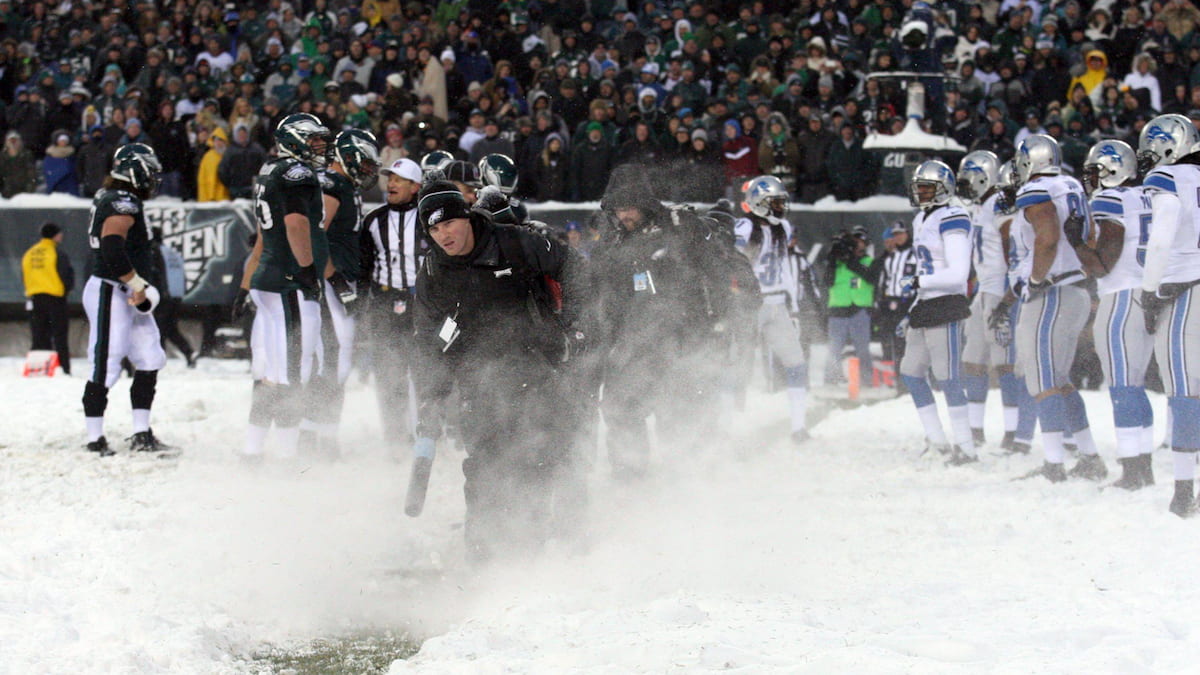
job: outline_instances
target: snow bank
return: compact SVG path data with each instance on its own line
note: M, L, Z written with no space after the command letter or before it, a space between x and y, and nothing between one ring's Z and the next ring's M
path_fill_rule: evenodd
M243 364L205 362L190 372L173 360L161 377L154 425L159 437L186 447L177 463L120 455L103 461L82 451L81 379L22 380L12 359L0 361L0 387L9 421L0 454L0 673L237 672L250 670L240 658L265 643L284 645L370 628L410 629L427 641L416 657L391 666L391 672L790 672L1159 672L1192 670L1200 637L1192 622L1200 598L1184 572L1200 552L1194 525L1169 515L1170 457L1158 457L1159 486L1133 494L1102 491L1086 482L1009 481L1040 463L1039 457L998 458L985 451L981 465L953 469L919 458L920 432L909 402L901 398L852 411L836 411L812 430L817 440L797 449L788 443L785 398L754 392L735 436L709 448L660 450L654 480L614 486L599 463L594 480L594 545L583 556L552 549L542 560L472 574L461 566L461 453L441 449L424 517L413 520L401 515L407 466L393 463L379 441L374 393L352 376L342 462L242 467L231 454L241 443L250 388ZM1105 395L1085 394L1102 452L1113 466L1110 414ZM110 396L110 440L130 434L125 379ZM999 439L999 410L993 400L988 435ZM1152 397L1161 420L1165 400Z

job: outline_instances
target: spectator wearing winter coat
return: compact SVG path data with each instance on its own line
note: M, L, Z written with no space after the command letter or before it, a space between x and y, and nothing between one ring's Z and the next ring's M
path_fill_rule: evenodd
M782 114L772 113L768 118L764 134L758 148L758 163L761 172L778 177L790 191L794 189L796 184L795 172L800 158L798 145L792 136L789 124Z
M103 186L104 181L110 170L111 157L115 149L106 145L103 140L103 128L96 124L83 138L82 143L76 155L76 168L81 188L82 196L90 198ZM178 181L176 176L176 186Z
M1156 112L1162 110L1162 93L1159 81L1154 73L1157 66L1152 55L1143 52L1135 57L1133 63L1133 70L1125 76L1122 84L1131 89L1147 89L1149 93L1149 105Z
M603 126L597 122L591 122L586 126L587 140L572 147L569 174L569 193L572 201L597 201L603 196L613 164L614 154L612 146L604 139Z
M797 141L800 158L797 164L798 170L796 191L800 202L813 203L829 194L828 175L825 162L829 149L838 138L825 128L820 116L814 114L809 117L805 131L801 133Z
M18 92L16 102L7 108L6 115L9 129L17 132L20 136L24 149L36 148L36 155L40 155L47 142L46 107L39 93L36 88L22 90ZM35 156L34 152L30 151L30 156Z
M219 160L217 171L219 181L227 187L230 197L234 199L248 199L252 197L255 177L267 158L267 153L260 145L251 139L249 128L242 123L234 127L233 140Z
M541 201L562 201L567 198L568 178L568 158L562 136L556 132L551 132L546 137L536 165L535 175L536 179L536 200Z
M969 151L984 150L989 150L995 153L1002 162L1007 161L1012 158L1015 153L1015 146L1007 134L1007 129L1003 120L997 119L987 123L986 134L977 139L970 147Z
M21 134L16 130L11 130L6 134L4 148L0 155L0 196L10 198L18 194L35 192L38 180L36 165L32 154L24 145Z
M148 145L152 143L152 139L145 132L142 121L137 117L127 118L124 128L125 132L118 142L118 146L127 145L133 143L143 143Z
M56 130L61 129L72 133L79 128L80 111L77 107L70 92L64 89L59 94L57 101L48 111L46 123L47 128Z
M743 134L741 126L736 120L729 119L723 124L724 141L721 147L724 170L725 184L737 187L741 182L758 174L759 169L756 142Z
M473 164L477 164L481 158L489 154L501 154L513 159L517 153L512 141L501 135L499 123L494 117L486 120L484 127L484 137L473 144L469 152L468 160Z
M1167 30L1176 40L1180 40L1200 27L1200 10L1189 0L1169 0L1155 18L1163 20Z
M1086 71L1072 80L1067 93L1069 99L1070 93L1077 83L1082 85L1086 94L1092 101L1094 105L1099 105L1103 91L1102 84L1108 76L1108 58L1102 50L1093 49L1087 53L1085 59Z
M218 169L220 161L227 149L228 139L226 132L219 126L214 128L208 137L207 142L208 149L201 159L197 172L197 201L226 201L230 199L230 194L227 188L221 181L218 175Z
M708 144L708 134L704 128L692 129L690 136L690 145L685 155L683 174L687 178L679 184L680 189L679 200L693 202L714 202L723 196L724 180L724 171L719 157Z
M148 124L147 133L150 138L150 144L155 150L162 165L162 179L158 194L179 197L185 196L182 186L182 173L185 167L190 165L192 152L185 123L175 119L175 104L168 98L159 103L157 114ZM109 152L115 151L115 147L108 147Z
M64 193L77 196L81 193L76 170L75 148L71 144L70 135L64 130L59 129L52 134L52 144L47 148L43 162L43 173L47 194L54 193Z
M848 125L844 125L839 131L839 138L831 145L826 162L831 192L838 201L854 201L872 195L877 172L875 162L869 153L863 148L861 139L857 138L854 129Z

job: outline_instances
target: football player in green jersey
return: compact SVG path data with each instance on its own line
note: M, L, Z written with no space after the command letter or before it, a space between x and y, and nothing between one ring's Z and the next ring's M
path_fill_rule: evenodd
M165 366L166 358L152 313L160 294L142 275L153 277L153 247L145 219L143 201L153 195L158 182L161 165L153 149L141 142L121 146L114 155L112 168L103 188L94 196L90 219L89 238L92 251L91 275L83 292L83 303L89 322L89 348L90 376L83 395L88 450L107 456L114 454L104 435L104 418L109 390L119 378L122 360L128 358L135 369L130 393L133 412L133 434L130 447L135 451L165 453L173 449L158 441L149 426L150 410L155 394L158 370Z
M330 132L314 115L297 112L282 119L275 132L277 157L264 164L255 180L254 203L261 253L250 280L250 294L257 307L263 332L262 348L263 380L253 391L250 420L243 457L253 462L262 459L266 433L273 422L279 431L279 457L288 458L296 455L304 387L314 371L321 323L320 305L324 287L322 278L329 256L329 245L322 226L324 219L324 200L316 171L326 163Z

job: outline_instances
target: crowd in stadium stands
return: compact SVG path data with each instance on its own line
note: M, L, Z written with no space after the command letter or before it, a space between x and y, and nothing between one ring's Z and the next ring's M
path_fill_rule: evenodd
M873 193L878 159L861 146L866 133L897 134L907 120L906 94L897 81L867 74L922 68L901 38L907 17L922 9L934 18L929 43L934 68L956 77L933 89L923 125L972 149L990 149L1007 160L1025 133L1045 132L1059 138L1067 164L1077 166L1092 143L1105 137L1132 140L1155 112L1180 112L1200 122L1200 11L1190 0L995 1L842 0L725 1L543 0L418 2L317 0L246 2L103 0L0 1L1 195L58 192L90 196L100 187L115 147L135 140L151 143L164 163L162 194L203 201L250 196L253 177L271 149L273 126L290 111L312 111L332 129L370 129L379 139L383 163L441 148L464 160L497 151L515 158L522 178L517 195L530 200L598 200L614 167L627 161L659 162L689 177L669 184L667 198L711 202L749 175L778 175L800 201L857 199Z

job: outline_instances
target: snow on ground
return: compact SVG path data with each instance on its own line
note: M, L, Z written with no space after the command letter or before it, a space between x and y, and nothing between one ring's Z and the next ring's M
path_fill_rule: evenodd
M1169 515L1170 457L1157 456L1158 486L1135 494L1100 491L1090 482L1009 481L1041 463L1039 457L986 457L979 466L949 469L919 456L920 430L905 398L830 415L812 430L817 439L797 449L787 439L783 396L753 392L735 438L708 449L661 450L654 479L635 485L614 485L600 469L594 477L594 546L583 556L552 549L541 561L470 574L460 562L462 505L457 451L441 448L424 516L413 520L401 514L408 463L396 464L378 441L378 418L371 389L352 377L344 461L244 467L230 454L241 442L250 388L243 364L205 361L193 372L172 361L161 377L154 427L159 436L186 449L176 462L121 455L103 460L82 451L81 378L21 379L15 359L0 360L0 388L6 420L0 446L0 673L241 673L251 668L244 658L265 644L285 646L340 634L390 628L426 639L417 656L392 664L391 673L624 672L1156 672L1193 670L1200 637L1191 565L1200 552L1199 524ZM1085 394L1100 446L1115 474L1107 398ZM129 435L127 379L110 396L110 441ZM998 410L992 410L991 438L1000 436Z

